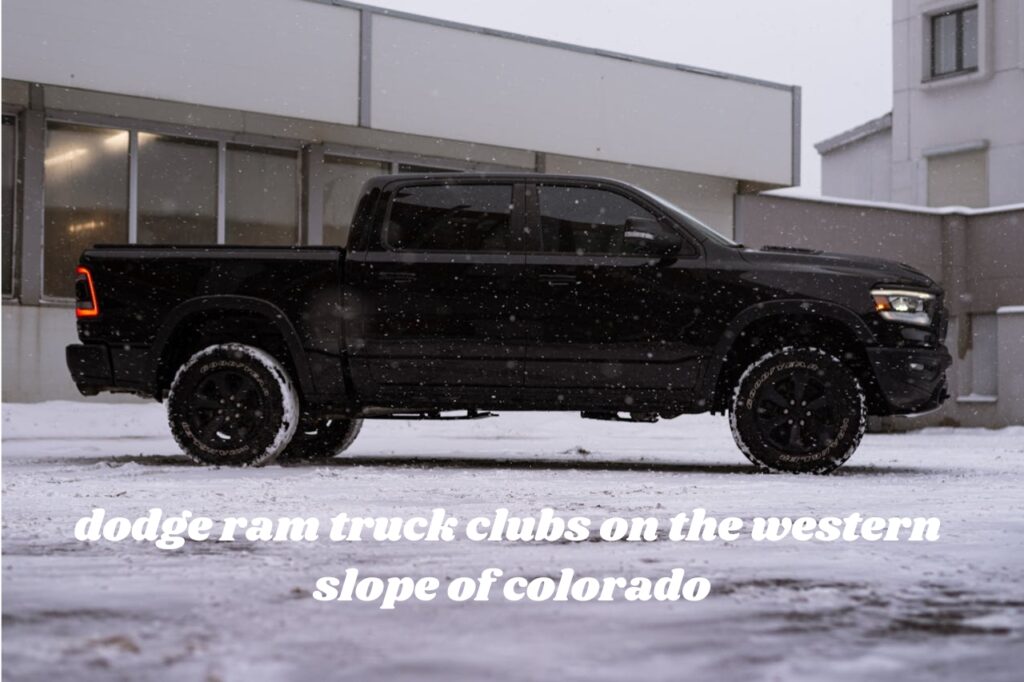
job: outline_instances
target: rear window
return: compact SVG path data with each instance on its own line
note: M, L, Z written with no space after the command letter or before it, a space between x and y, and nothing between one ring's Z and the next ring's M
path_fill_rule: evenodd
M403 187L394 194L384 226L384 244L391 249L407 251L448 251L511 252L513 248L511 229L512 199L512 184L435 184Z

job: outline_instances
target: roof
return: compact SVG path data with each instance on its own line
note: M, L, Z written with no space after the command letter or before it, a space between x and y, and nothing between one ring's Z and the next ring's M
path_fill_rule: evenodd
M892 113L888 112L882 116L840 133L815 144L816 151L823 155L845 146L881 132L891 129L892 125Z
M493 182L529 182L569 184L580 184L624 187L645 193L642 189L628 182L601 176L548 173L530 171L512 172L501 171L493 172L446 172L410 172L378 175L367 180L363 187L365 192L372 188L383 187L392 183L418 180L451 182L459 184L469 184L482 181Z

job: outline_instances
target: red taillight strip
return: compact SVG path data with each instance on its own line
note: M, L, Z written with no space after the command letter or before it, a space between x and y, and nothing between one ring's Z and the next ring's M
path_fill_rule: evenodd
M90 271L85 266L78 266L76 269L76 274L85 276L89 289L91 308L84 308L80 307L85 301L76 301L76 317L95 317L99 315L99 311L97 298L93 281Z

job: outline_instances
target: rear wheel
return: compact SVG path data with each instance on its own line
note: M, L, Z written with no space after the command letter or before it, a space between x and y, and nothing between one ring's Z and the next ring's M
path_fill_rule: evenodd
M746 457L761 468L794 473L826 473L839 467L851 456L859 444L866 425L866 397L857 379L839 359L820 349L788 347L767 354L752 364L741 376L733 397L730 421L735 441Z
M168 397L168 417L172 433L178 444L189 457L201 465L259 466L272 462L287 446L298 425L299 400L288 373L276 359L261 349L237 343L225 343L208 347L191 356L176 373Z
M313 417L302 420L299 427L285 451L280 456L281 461L298 462L308 462L328 460L342 453L354 442L362 427L362 419L340 419L328 417Z

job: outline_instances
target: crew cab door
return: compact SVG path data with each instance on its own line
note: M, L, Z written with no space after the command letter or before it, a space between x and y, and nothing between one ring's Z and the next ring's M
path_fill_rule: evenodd
M347 329L353 378L358 381L366 379L385 402L412 407L422 404L440 408L496 395L503 398L521 386L523 349L518 328L515 291L524 268L522 186L509 181L492 183L478 178L468 182L455 179L412 181L385 191L387 205L381 213L364 252L353 253L346 267L349 290Z
M657 211L656 206L613 186L577 184L539 184L528 189L528 231L534 241L527 256L528 298L524 322L527 336L525 388L532 392L548 390L558 393L560 400L599 404L617 404L624 410L646 397L684 392L695 387L701 358L699 335L704 262L699 245ZM663 258L655 247L677 241L678 252Z

